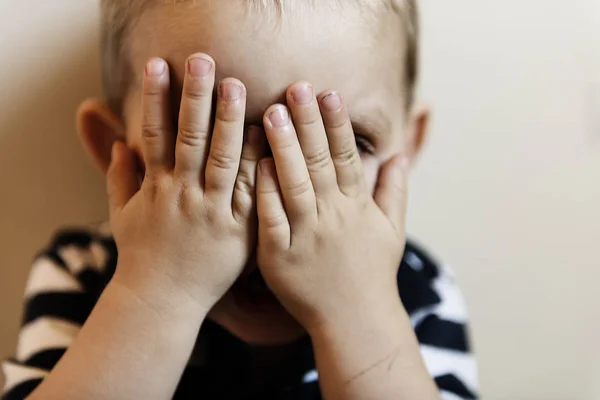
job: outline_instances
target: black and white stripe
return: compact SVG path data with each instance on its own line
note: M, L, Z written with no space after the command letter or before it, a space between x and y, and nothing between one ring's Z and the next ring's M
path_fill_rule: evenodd
M46 250L40 253L33 264L25 292L25 309L22 327L14 359L5 361L1 367L6 378L3 400L25 399L53 368L76 337L114 271L117 259L117 249L105 225L100 231L82 230L70 230L59 233ZM439 264L415 244L408 243L398 277L399 292L419 340L425 364L440 389L441 397L446 400L475 399L478 386L476 363L470 351L467 330L467 316L464 302L449 268ZM232 378L239 382L245 393L264 398L299 399L319 399L318 378L309 341L305 340L298 347L296 354L287 367L280 366L275 371L256 371L257 367L245 361L244 345L216 324L206 323L200 336L210 344L211 352L215 354L215 363L209 358L205 365L190 365L186 370L175 398L187 398L191 393L209 398L246 398L230 384ZM247 392L256 374L273 376L272 382L259 392Z

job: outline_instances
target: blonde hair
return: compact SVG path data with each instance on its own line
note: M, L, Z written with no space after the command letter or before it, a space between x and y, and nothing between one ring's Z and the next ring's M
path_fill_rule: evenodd
M118 115L122 114L124 100L134 76L128 53L128 37L133 27L146 8L158 1L176 3L190 0L100 0L101 14L101 58L102 84L106 101L111 109ZM337 3L352 2L364 5L384 4L402 19L402 30L401 34L405 35L407 45L403 59L405 63L404 76L406 103L407 109L412 105L418 77L419 65L419 24L417 0L291 0L295 1L305 1L313 3L320 1L328 1ZM283 13L285 0L245 0L262 10L273 10L279 14Z

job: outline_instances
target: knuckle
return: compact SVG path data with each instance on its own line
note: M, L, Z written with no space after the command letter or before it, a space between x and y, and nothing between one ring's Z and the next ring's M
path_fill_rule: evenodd
M286 215L282 212L269 212L263 214L259 220L263 227L269 230L273 230L274 228L278 228L287 225L287 219Z
M178 135L178 141L186 145L193 147L201 146L203 144L208 140L209 132L203 129L191 127L192 126L185 126L179 128Z
M148 139L150 140L154 139L159 138L162 136L163 128L160 124L151 122L147 122L143 124L142 129L142 136L144 139Z
M216 121L227 124L238 122L244 118L244 109L237 104L221 102L217 108L216 117Z
M245 173L242 173L238 175L235 185L235 191L243 194L251 196L254 194L255 190L254 179L253 181L252 177Z
M288 150L295 151L296 142L290 137L281 135L277 135L270 144L272 151L277 152L283 152Z
M349 119L344 115L339 115L341 116L337 116L326 119L326 128L328 129L339 130L343 128L351 127Z
M191 81L184 85L182 94L185 99L202 102L209 100L213 101L212 100L213 95L212 88L208 85L195 81Z
M312 154L306 156L306 163L308 167L311 171L323 169L329 165L330 159L330 153L328 149L319 149Z
M351 146L347 142L342 149L333 155L334 162L339 165L350 165L354 164L359 161L360 157L356 150L355 146Z
M209 161L212 165L218 169L231 169L237 164L236 159L230 152L226 151L216 148L212 148L209 154Z
M299 116L299 120L297 121L297 125L298 124L306 129L310 129L313 128L319 124L322 120L320 114L311 112L307 112L309 113L302 114Z
M199 196L199 192L190 187L183 187L179 194L178 202L180 207L184 214L190 217L194 215L198 212L200 201Z
M143 94L145 98L144 100L147 101L160 103L164 91L160 82L155 79L146 78L143 87Z
M269 196L271 195L275 195L279 196L279 191L274 187L270 187L272 186L267 187L262 185L258 185L257 192L257 193L263 197Z
M241 155L241 161L246 164L251 164L253 167L253 169L256 169L257 164L260 159L260 152L255 149L250 145L244 145L244 148Z
M300 197L305 194L310 192L312 188L310 179L306 178L294 182L290 182L282 185L285 192L289 193L293 197Z

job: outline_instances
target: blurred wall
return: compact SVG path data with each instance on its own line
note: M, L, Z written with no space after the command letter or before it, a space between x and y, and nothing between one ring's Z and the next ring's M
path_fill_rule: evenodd
M597 289L600 278L600 32L600 3L596 0L433 1L423 0L423 68L422 97L434 107L431 139L412 177L409 228L413 235L454 266L469 304L484 397L488 399L590 400L600 398L600 310ZM15 345L24 283L32 257L57 226L101 221L106 216L103 182L82 155L74 131L74 113L80 99L99 94L96 19L96 1L52 0L0 1L0 271L0 359L10 355Z

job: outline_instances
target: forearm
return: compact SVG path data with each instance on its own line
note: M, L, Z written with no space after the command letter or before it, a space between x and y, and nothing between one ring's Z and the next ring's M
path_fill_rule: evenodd
M323 397L328 400L376 399L387 400L439 400L439 393L425 367L420 354L419 347L407 314L398 300L385 303L387 306L368 307L364 305L352 308L351 312L334 316L327 322L311 333Z
M125 284L114 278L107 287L75 341L51 373L32 395L33 399L165 399L171 398L191 353L201 324L207 313L188 297L162 284L144 284L142 291Z

